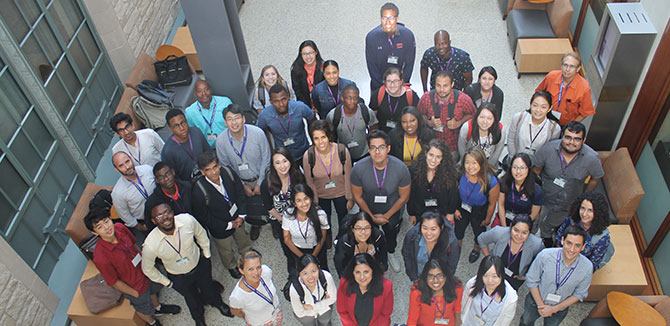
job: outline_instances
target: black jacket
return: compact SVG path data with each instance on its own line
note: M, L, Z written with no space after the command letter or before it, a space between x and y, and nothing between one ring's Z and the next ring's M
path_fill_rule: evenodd
M404 131L401 126L399 122L398 122L397 126L389 133L389 137L391 141L391 149L390 154L394 156L404 162L403 153L405 144L404 137ZM426 150L428 146L429 141L435 137L433 130L426 126L422 130L418 137L422 150ZM418 155L418 154L414 157L415 161Z
M292 66L291 71L291 81L293 89L296 95L296 99L306 104L309 108L313 107L308 83L307 82L307 74L304 70L304 68L300 71L295 71ZM314 76L314 87L320 82L324 80L323 72L322 69L323 61L317 61Z
M417 257L419 246L419 242L422 236L420 230L420 224L414 226L406 233L402 249L402 254L404 261L406 273L412 282L416 281L419 277L419 273L417 263ZM446 263L453 276L455 272L458 264L460 254L460 250L453 228L449 222L445 220L445 229L441 232L449 232L447 249L445 253L432 252L430 256Z
M504 96L503 91L497 86L493 84L493 95L491 101L496 107L498 110L498 114L499 120L502 116ZM482 98L481 91L481 85L478 83L474 83L469 85L464 89L464 93L468 94L477 108L476 101Z
M246 214L246 196L241 181L235 173L229 173L222 167L220 174L223 181L224 188L232 203L237 205L237 211L234 216L230 216L230 210L232 205L227 202L224 196L220 193L206 180L204 176L199 178L196 184L193 185L192 194L192 206L193 214L200 223L209 230L212 236L219 239L227 238L233 234L235 229L226 230L228 223L234 220L237 216ZM200 183L207 193L209 200L207 205L207 200L197 183Z
M335 251L334 260L335 265L338 275L342 276L345 269L354 256L354 249L356 241L349 236L349 232L347 232L338 240ZM376 252L374 257L385 272L387 269L387 250L385 237L378 227L373 226L371 236L370 234L370 239L374 239L373 244Z
M431 187L435 181L435 177L432 183L427 183L427 186L422 186L415 182L412 182L410 196L407 206L408 215L415 216L418 218L429 208L437 209L440 214L444 216L448 214L453 214L460 204L460 199L458 189L458 187L447 187L447 185L439 185L440 189L434 193L429 191L429 187ZM425 204L427 199L437 199L437 207L427 207ZM410 171L413 181L416 171L416 163L410 167Z
M190 182L184 181L177 179L175 174L175 183L178 189L180 196L176 202L162 191L159 185L156 186L154 192L150 195L145 204L145 224L150 232L155 226L151 220L151 209L158 204L164 203L168 203L171 207L175 215L182 213L187 213L192 214L192 191Z

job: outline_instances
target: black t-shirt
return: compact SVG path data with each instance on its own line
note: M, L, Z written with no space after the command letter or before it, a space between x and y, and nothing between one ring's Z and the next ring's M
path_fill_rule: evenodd
M378 89L372 94L369 107L374 111L379 123L378 122L379 129L388 133L394 128L388 124L389 120L399 125L400 123L400 114L403 108L409 106L407 94L403 94L399 97L390 96L387 92L383 95L381 102L378 102ZM412 91L412 106L417 106L420 100L415 91Z
M354 314L358 325L369 325L373 315L374 311L374 297L369 290L365 294L361 294L360 289L357 289L356 293L357 295L354 310Z
M519 273L521 256L523 251L521 249L516 256L516 259L514 259L515 255L510 255L510 248L509 244L508 244L502 254L503 265L508 269L512 271L514 277L519 275ZM506 273L505 278L510 284L516 290L522 285L524 281L518 279L513 277L509 277ZM510 260L514 261L510 264Z

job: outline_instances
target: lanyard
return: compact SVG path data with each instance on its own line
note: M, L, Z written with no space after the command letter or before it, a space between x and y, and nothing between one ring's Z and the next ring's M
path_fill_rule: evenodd
M197 103L200 114L202 118L208 126L210 130L211 133L212 129L212 126L214 122L215 115L216 109L216 101L217 100L213 99L210 106L212 111L212 114L210 120L212 121L208 121L203 114L202 109L203 109L200 103L198 101Z
M492 97L493 92L493 88L491 88L491 89L488 96L486 100L482 99L484 98L482 96L481 102L484 103L490 102Z
M387 39L391 47L391 55L394 55L394 51L395 47L393 41L395 34L394 34L392 35L391 36L391 37Z
M319 284L318 279L317 281L316 288L317 294L316 298L313 294L310 293L313 299L314 303L317 303L321 298ZM306 286L304 287L307 287L303 280L301 280L302 284Z
M481 315L482 319L485 312L489 307L493 301L497 293L494 293L486 307L483 307L482 303L483 303L485 292L485 288L486 287L482 288L482 297L480 303L480 304Z
M345 121L345 123L353 138L354 134L354 132L358 117L359 111L360 111L358 105L357 108L353 121L353 125L351 127L349 124L348 119L345 112L344 113L344 108L341 109L343 110L342 114Z
M395 114L394 113L397 109L398 105L400 101L400 99L399 97L394 107L392 109L391 104L391 98L389 94L387 92L387 99L390 113L391 117Z
M419 143L418 139L418 135L415 140L413 149L410 153L408 148L408 153L410 156L410 160L413 161L416 152L417 144ZM404 138L406 146L409 148L408 139L406 135L404 135Z
M179 242L178 245L178 249L173 246L167 239L168 238L164 238L164 239L173 250L178 254L180 258L182 257L180 253L181 249L181 243L180 230L178 230L178 238Z
M388 162L384 169L383 176L381 183L382 184L380 184L375 166L374 165L374 164L372 165L373 169L373 173L375 177L376 181L377 187L381 192L385 181L388 164Z
M280 126L285 132L288 138L290 136L289 132L290 130L291 114L289 111L288 116L288 120L287 127L284 127L284 126L278 114L276 117L277 121L279 122Z
M300 225L300 221L296 216L296 219L298 226L299 231L301 235L305 241L307 240L308 232L308 228L310 223L309 219L306 219L306 221L305 232L303 233Z
M247 140L247 134L248 136L246 124L244 127L244 135L242 145L240 151L239 151L234 147L232 139L230 130L228 128L228 139L231 146L236 155L241 159L244 152Z
M115 245L113 248L121 251L127 253L127 254L132 256L132 254L131 250L125 242L123 243L126 249L124 249Z
M529 134L531 145L531 146L542 131L547 123L547 120L549 119L545 119L545 121L539 130L535 135L533 138L531 126L532 124L532 121L529 125Z
M172 137L175 142L176 143L178 144L180 149L186 153L191 159L193 162L197 162L196 161L195 157L191 154L193 152L193 148L192 141L190 133L188 135L189 146L191 151L190 153L185 149L181 146L181 144L176 138L174 135Z
M516 260L522 251L525 243L526 242L522 243L522 244L519 250L515 255L514 253L513 259L511 254L512 248L511 244L512 246L511 238L509 242L508 261L507 268L510 268L512 265Z
M331 90L329 85L326 85L326 87L336 107L339 103L340 95L341 92L339 90L339 81L337 86L338 88L337 99L334 95Z
M327 170L323 160L320 153L316 153L319 158L322 165L328 176L329 180L332 180L331 176L332 172L333 153L333 147L331 144L330 155L330 162L329 167Z
M434 303L438 313L443 318L446 312L446 309L447 303L445 299L441 310L434 296L432 298L432 303Z
M442 69L440 70L448 70L450 66L450 64L452 60L454 55L454 50L452 46L449 59L445 68L442 67L440 57L438 53L436 57L437 58L438 64Z
M232 203L230 197L229 197L225 188L225 186L221 177L219 177L219 178L221 185L222 186L220 186L223 191L223 195L224 199L228 202L228 204L232 206Z
M562 250L561 250L557 252L556 269L556 277L555 281L556 287L556 292L558 292L558 290L561 286L565 284L572 274L578 265L579 261L579 257L577 257L577 262L568 272L562 280L560 280L560 265Z
M132 154L128 146L125 141L123 142L126 149L129 155L139 164L140 164L141 158L140 137L136 137L137 147L137 151L138 155L137 158Z
M139 174L137 174L137 179L139 183L139 185L131 180L127 180L131 183L135 186L135 187L146 200L148 197L148 193L143 185Z
M565 175L565 172L569 165L572 161L568 163L565 162L564 156L561 149L560 154L561 164L562 174L563 175ZM573 159L574 161L574 158Z
M274 307L273 300L273 295L264 281L262 277L261 276L260 281L261 283L267 292L269 296L269 297L266 296L248 284L245 279L243 279L243 283L257 295L262 299Z
M169 194L163 190L161 187L161 189L165 195L172 199L178 207L182 212L185 211L184 207L178 202L180 195L177 184L175 184L176 191L174 196Z
M570 85L572 81L571 81L566 85L564 85L564 80L562 76L561 79L561 85L559 90L558 99L558 108L556 109L560 108L562 101L562 93L564 88L566 89L566 93L567 95L567 90Z

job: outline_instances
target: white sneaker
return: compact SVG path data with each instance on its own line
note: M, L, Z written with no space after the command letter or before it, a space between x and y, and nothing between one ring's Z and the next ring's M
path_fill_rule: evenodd
M393 272L398 273L401 271L401 263L396 253L389 253L388 256L388 262L389 266Z

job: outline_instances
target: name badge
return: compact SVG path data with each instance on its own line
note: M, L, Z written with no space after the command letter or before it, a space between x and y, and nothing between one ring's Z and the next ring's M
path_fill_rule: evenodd
M434 322L435 325L448 325L450 320L448 319L440 318L436 318Z
M398 63L398 56L389 55L387 59L387 63L397 65Z
M207 139L210 140L216 140L217 136L217 134L212 133L208 133L210 134L207 134Z
M185 257L183 257L177 260L176 259L176 264L180 266L183 266L189 263L190 262L189 258Z
M486 323L483 319L482 317L474 315L476 316L474 316L475 324L476 325L482 326L486 325Z
M386 122L386 126L389 128L393 128L392 129L396 127L396 122L390 120Z
M325 189L329 189L337 187L336 186L336 182L334 181L330 181L325 184Z
M142 258L140 254L139 253L133 258L132 263L135 268L140 262L141 262Z
M515 218L515 214L509 211L506 211L505 216L506 219L513 220Z
M552 293L548 295L545 301L547 301L544 303L548 303L554 305L555 305L561 302L561 296L557 294Z
M530 147L531 146L526 146L526 148L525 149L531 153L533 153L533 154L538 150Z
M352 141L348 143L347 146L349 148L351 148L359 146L359 145L356 141Z
M426 199L425 202L425 206L428 207L434 207L438 206L437 199Z
M283 141L284 146L288 146L294 144L295 142L293 138L287 138L287 139Z
M553 183L562 188L564 188L566 184L567 181L563 178L560 177L556 177L553 181Z
M505 267L504 269L505 275L506 275L511 278L513 275L513 273L509 268Z
M551 112L554 116L555 117L558 119L560 119L561 115L561 113L557 111L553 110Z
M238 165L238 170L241 171L245 171L249 169L249 167L248 163L242 163Z
M387 202L387 196L382 196L378 195L374 197L374 203L378 203L383 204Z
M234 217L236 212L237 212L238 209L236 205L237 204L233 204L231 208L229 210L230 216L233 217Z
M442 132L444 131L444 125L443 125L439 127L435 127L433 128L435 131Z
M464 202L462 202L461 207L461 208L470 213L472 212L472 206Z

